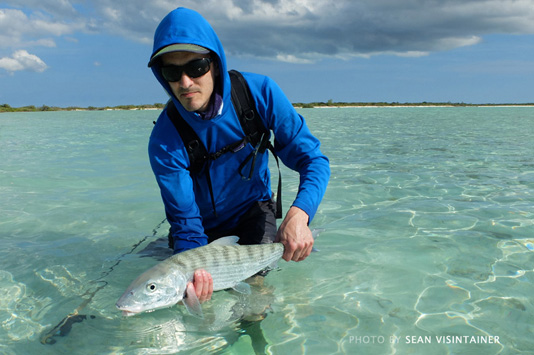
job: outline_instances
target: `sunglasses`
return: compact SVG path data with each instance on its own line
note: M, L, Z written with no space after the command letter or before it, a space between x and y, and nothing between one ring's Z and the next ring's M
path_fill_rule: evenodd
M173 82L180 81L184 72L189 78L196 78L200 77L204 75L210 71L211 58L199 58L201 59L196 59L189 62L184 65L170 65L162 66L160 70L162 76L165 80L169 82Z

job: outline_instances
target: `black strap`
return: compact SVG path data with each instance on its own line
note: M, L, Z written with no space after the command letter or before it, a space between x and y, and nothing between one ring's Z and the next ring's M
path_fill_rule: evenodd
M256 106L251 94L248 84L241 73L235 70L229 71L231 82L231 96L234 107L239 118L246 137L248 137L251 144L256 147L258 143L262 143L263 150L258 153L262 153L265 151L267 143L269 143L269 131L262 122L261 118L256 109ZM267 142L262 142L263 139Z
M213 212L216 218L217 214L209 166L209 162L212 158L194 130L181 116L176 108L171 98L167 104L167 113L181 137L188 154L190 162L190 165L188 169L191 173L200 173L204 168L207 162L206 174L210 196L212 202Z
M250 141L256 150L240 165L240 171L247 164L250 159L253 159L248 179L251 179L255 163L257 153L264 153L266 149L270 150L276 161L278 169L279 175L276 200L276 219L282 218L282 202L281 187L282 181L279 160L269 139L269 131L265 126L258 113L247 82L241 73L235 70L229 70L232 86L231 95L233 104L244 131L246 137L250 137Z
M203 169L206 161L210 158L207 150L192 127L182 118L174 104L171 98L167 104L167 113L168 115L181 137L189 156L190 164L189 171L197 173Z

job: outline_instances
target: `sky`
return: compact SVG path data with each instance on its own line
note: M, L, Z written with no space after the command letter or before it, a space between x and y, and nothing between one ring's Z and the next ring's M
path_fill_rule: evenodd
M147 66L152 50L153 34L159 22L169 11L181 6L197 10L212 24L225 48L229 68L268 75L278 83L292 102L460 102L477 104L490 103L534 103L534 0L202 0L10 0L0 2L0 103L17 107L31 105L94 107L164 103L168 98Z

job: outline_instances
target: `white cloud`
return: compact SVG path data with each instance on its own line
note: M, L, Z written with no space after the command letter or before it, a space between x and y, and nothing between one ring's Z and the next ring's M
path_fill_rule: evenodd
M75 4L83 3L83 0L5 0L2 2L16 8L23 8L37 10L42 13L43 11L56 17L69 17L76 16L77 12L74 7Z
M49 15L36 11L28 15L20 9L0 9L0 48L13 48L41 46L52 47L56 46L53 37L63 36L84 29L84 22L76 22L68 18L57 19Z
M56 37L63 36L73 37L78 31L117 35L143 43L151 43L156 26L166 13L178 6L189 7L202 13L214 27L229 54L252 56L292 62L311 62L326 57L346 58L370 56L380 54L407 56L419 56L438 51L443 51L479 43L486 34L534 34L534 7L531 0L428 0L414 1L380 0L205 0L201 2L197 0L155 0L151 1L139 0L122 1L108 0L13 0L6 2L17 9L0 9L0 47L21 48L27 44L51 46Z
M18 50L10 57L0 58L0 68L1 68L11 73L24 70L28 71L41 72L45 71L49 67L37 56L29 53L25 50Z
M534 7L531 0L426 0L419 1L371 0L208 0L203 2L193 1L183 1L184 5L201 12L215 28L229 54L274 58L278 60L294 62L297 58L311 63L326 56L340 58L365 57L376 55L422 56L437 51L444 51L479 43L485 34L534 34Z
M280 55L280 54L276 56L276 59L283 62L298 64L308 64L314 62L312 61L304 58L300 58L293 55Z

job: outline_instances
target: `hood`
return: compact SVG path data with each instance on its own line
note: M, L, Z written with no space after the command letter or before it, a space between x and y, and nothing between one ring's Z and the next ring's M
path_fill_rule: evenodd
M212 53L213 59L218 62L218 68L220 72L216 84L218 86L224 102L223 110L231 106L226 104L231 99L230 80L227 70L225 54L220 40L211 26L198 12L182 7L174 10L167 15L160 23L155 32L153 49L151 57L161 49L172 44L194 44L209 49ZM151 68L155 76L162 86L172 99L177 109L184 118L196 115L184 109L177 98L173 94L169 84L159 75L159 63L157 62Z

